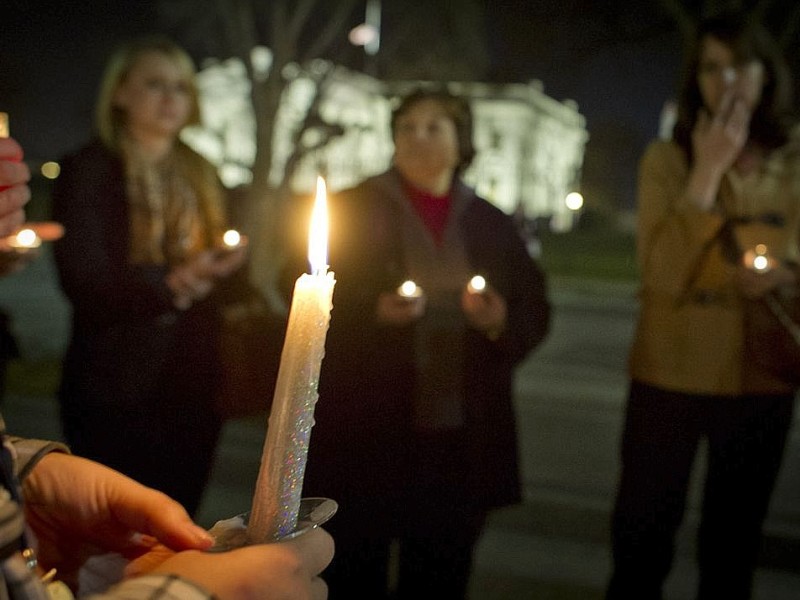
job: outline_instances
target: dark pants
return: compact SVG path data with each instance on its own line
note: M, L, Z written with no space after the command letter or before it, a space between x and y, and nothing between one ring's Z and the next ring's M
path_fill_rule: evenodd
M329 587L331 600L362 598L377 600L388 598L406 599L435 598L439 600L462 600L466 597L474 549L485 522L487 509L470 501L474 495L465 490L465 441L461 432L456 436L438 434L430 439L417 438L409 443L415 448L409 494L401 501L375 501L356 507L350 502L340 503L340 511L326 526L336 541L336 554L331 565L322 575ZM397 549L397 571L390 570L392 547Z
M92 346L94 352L73 353L73 349L84 345L73 343L67 353L60 396L62 425L65 438L74 453L102 463L168 495L182 504L192 516L199 508L213 465L222 424L213 404L214 385L218 371L215 349L218 341L210 321L199 311L186 313L172 329L133 325L125 329L121 340L136 347L126 349L120 341L105 346L108 362L101 361L99 345ZM111 378L106 371L122 376Z
M779 470L792 418L794 395L719 397L680 394L633 382L631 386L622 445L622 470L612 523L612 535L614 568L607 594L608 599L660 600L664 581L672 566L675 536L683 517L692 466L701 438L708 441L708 461L698 539L699 588L697 599L750 599L762 527Z

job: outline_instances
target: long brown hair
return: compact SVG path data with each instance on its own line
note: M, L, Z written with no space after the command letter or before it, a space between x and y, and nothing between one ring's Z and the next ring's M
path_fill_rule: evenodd
M699 60L703 42L710 36L729 47L738 61L747 62L755 60L763 64L765 71L765 81L760 101L751 117L750 126L750 139L770 150L785 144L792 124L793 86L790 72L783 56L772 36L763 25L745 13L725 12L701 21L686 57L678 103L678 116L673 135L674 139L692 159L692 149L691 135L697 121L699 112L703 107L703 101L698 82Z

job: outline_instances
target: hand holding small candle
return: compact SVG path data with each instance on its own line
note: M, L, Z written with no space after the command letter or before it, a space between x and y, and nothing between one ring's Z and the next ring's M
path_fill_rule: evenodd
M327 207L324 181L319 177L309 236L309 260L311 264L311 274L305 274L296 280L264 448L248 526L247 537L252 544L279 539L291 533L297 525L305 467L313 422L314 409L318 396L317 387L332 305L332 297L335 281L333 272L327 272Z
M379 323L395 326L405 326L419 319L425 313L426 299L423 289L411 280L406 280L393 292L384 292L377 298L376 319Z
M743 253L742 262L737 272L736 283L741 294L746 298L754 299L763 297L772 290L784 286L793 286L797 284L797 277L795 269L771 255L766 244L760 243Z
M0 274L6 274L20 270L38 257L43 243L59 239L63 234L63 228L60 224L52 222L29 222L10 235L0 239Z
M470 326L486 335L490 340L496 340L506 328L507 308L505 299L490 286L483 276L477 275L472 277L464 289L462 296L462 308Z

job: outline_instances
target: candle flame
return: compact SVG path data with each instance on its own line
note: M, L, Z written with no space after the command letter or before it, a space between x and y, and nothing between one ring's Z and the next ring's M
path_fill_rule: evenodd
M485 278L479 275L475 275L470 281L468 285L470 292L475 293L480 293L484 291L486 287L486 282Z
M327 270L328 222L326 187L324 179L318 175L317 182L315 203L312 211L309 235L308 256L312 274L324 274Z
M769 259L764 255L756 255L753 260L753 268L758 271L764 271L768 269L769 263Z
M37 242L37 235L32 229L26 228L19 231L16 235L16 240L18 245L22 247L33 247Z
M238 246L241 242L241 236L238 231L232 229L226 231L223 235L223 242L227 247L234 248Z
M398 291L400 295L407 296L414 296L417 292L417 285L412 280L408 280L403 282Z

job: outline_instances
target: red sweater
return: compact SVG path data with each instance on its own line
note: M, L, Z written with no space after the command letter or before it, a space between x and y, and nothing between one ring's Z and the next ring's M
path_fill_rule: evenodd
M449 189L446 194L439 196L430 193L415 187L405 182L404 188L411 203L433 237L437 245L441 246L448 215L451 204L451 195Z

